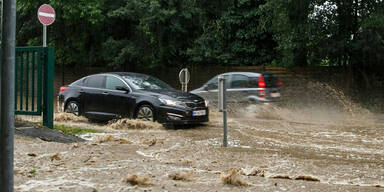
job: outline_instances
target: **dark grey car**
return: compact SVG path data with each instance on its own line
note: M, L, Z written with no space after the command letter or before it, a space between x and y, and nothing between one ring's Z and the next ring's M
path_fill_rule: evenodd
M213 102L217 101L218 95L218 77L222 76L226 77L227 97L227 101L232 102L246 102L250 101L257 102L268 102L279 101L281 98L280 87L282 83L275 74L268 73L262 72L231 72L227 73L221 74L214 77L201 87L190 92L196 94L208 100Z

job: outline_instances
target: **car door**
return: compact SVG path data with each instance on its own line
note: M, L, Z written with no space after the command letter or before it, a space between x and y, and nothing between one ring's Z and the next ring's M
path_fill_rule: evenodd
M84 112L85 116L92 117L99 117L103 116L104 110L104 100L105 80L105 76L103 75L94 75L87 77L85 80L85 85L82 89L83 94L82 101L84 108Z
M106 78L106 90L109 93L105 95L106 106L109 106L107 110L107 112L113 114L117 117L131 117L130 111L132 111L135 106L135 99L131 94L131 90L125 82L121 79L115 76L111 75L107 75ZM124 87L127 89L125 90L118 90L117 87Z

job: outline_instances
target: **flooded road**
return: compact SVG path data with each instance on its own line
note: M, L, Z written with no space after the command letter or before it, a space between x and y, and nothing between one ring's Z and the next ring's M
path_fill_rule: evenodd
M274 151L272 157L268 158L269 173L285 175L294 178L300 175L308 175L317 178L324 183L369 186L383 185L384 173L384 129L383 124L373 119L364 118L357 121L351 121L345 115L342 119L334 115L329 117L319 116L311 114L312 118L306 118L308 121L298 121L293 117L301 114L291 114L288 116L281 115L274 119L241 118L237 119L232 123L234 127L238 127L233 135L238 135L239 140L245 140L250 142L243 142L242 145L247 145L259 150ZM280 112L278 108L275 114Z
M211 112L209 124L200 126L168 130L156 124L141 126L132 129L132 124L140 122L130 122L128 126L90 124L86 121L64 121L56 123L98 129L104 132L81 135L87 142L67 144L48 142L36 139L17 136L15 140L15 191L384 191L384 116L366 113L342 113L321 107L296 109L271 105L253 105L229 114L228 125L228 134L229 148L222 147L222 113ZM131 184L130 180L132 176L142 178L142 183L138 185ZM228 182L228 175L232 171L231 178L241 182Z

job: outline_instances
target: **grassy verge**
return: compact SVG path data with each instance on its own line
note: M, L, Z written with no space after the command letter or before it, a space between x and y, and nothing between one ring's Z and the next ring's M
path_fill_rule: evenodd
M54 131L55 130L62 132L62 133L67 135L74 136L81 134L88 133L96 133L100 132L100 131L93 129L83 128L70 126L62 125L56 125L55 123L54 127ZM22 127L33 126L43 128L49 129L42 125L42 122L37 122L27 121L20 118L15 118L15 127Z
M80 134L91 133L97 133L101 131L99 131L94 129L90 129L84 128L74 127L62 125L54 125L54 129L60 131L64 134L72 136L75 136Z

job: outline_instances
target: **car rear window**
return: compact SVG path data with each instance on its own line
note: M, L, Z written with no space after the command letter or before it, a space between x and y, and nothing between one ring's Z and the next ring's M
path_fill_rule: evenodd
M238 75L236 74L232 76L231 83L231 88L248 88L249 86L249 77L248 77L244 75Z
M258 86L258 77L250 77L249 79L249 83L248 83L250 88L257 88Z
M104 82L105 76L101 75L93 75L95 76L91 76L86 79L86 85L87 87L98 88L105 88L105 80Z
M276 75L272 74L263 74L264 79L266 86L266 88L278 87L278 79Z

